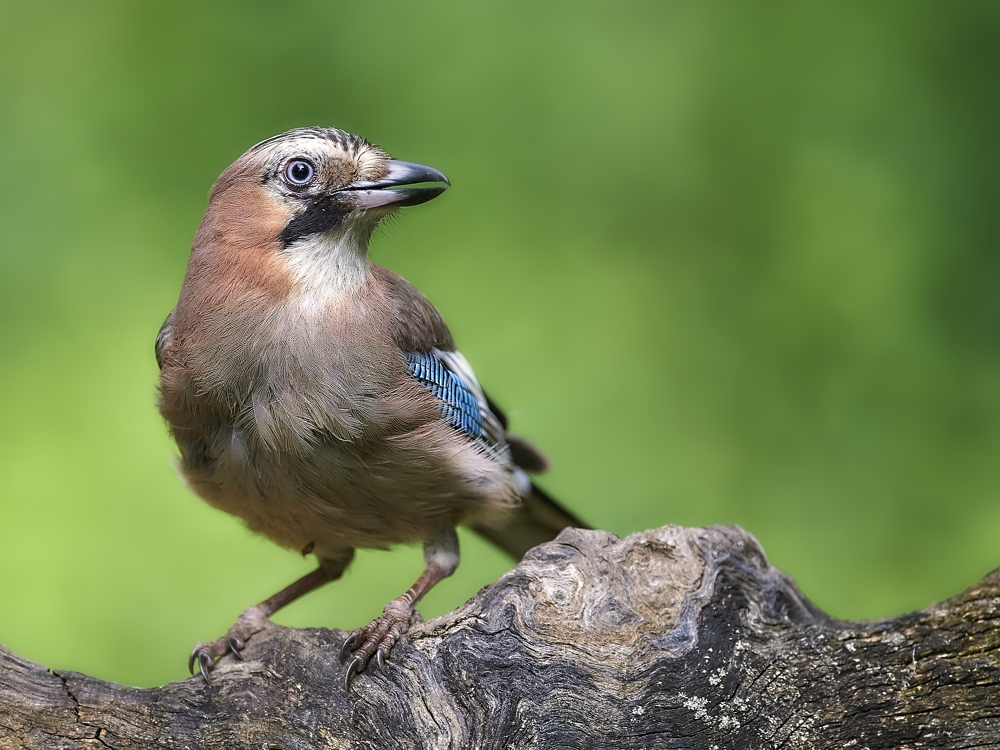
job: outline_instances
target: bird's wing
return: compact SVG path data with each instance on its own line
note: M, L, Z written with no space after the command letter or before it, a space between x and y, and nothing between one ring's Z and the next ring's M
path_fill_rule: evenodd
M588 528L583 522L562 507L528 478L524 471L540 472L548 469L548 459L528 441L506 433L506 416L487 397L464 356L459 351L432 348L428 351L408 353L406 357L412 377L432 391L439 401L442 416L447 422L484 446L490 454L517 467L514 472L523 482L520 506L511 509L505 518L486 522L474 522L470 525L473 530L518 560L532 547L552 539L566 526Z
M394 341L406 355L412 375L432 390L442 403L442 415L453 425L525 471L535 473L544 472L550 463L543 453L523 438L508 434L506 416L484 392L467 360L455 347L450 333L436 308L411 284L395 273L373 263L371 267L379 287L385 290L387 299L392 299L394 307ZM458 403L459 394L465 394L464 405Z
M445 421L468 436L479 441L495 453L507 454L506 434L502 422L491 409L489 403L468 362L458 350L447 351L434 347L428 351L407 353L406 357L411 376L431 391L439 401L442 416Z

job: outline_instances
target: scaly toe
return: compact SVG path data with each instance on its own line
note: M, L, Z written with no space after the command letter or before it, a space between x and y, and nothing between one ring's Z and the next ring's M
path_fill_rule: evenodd
M195 662L201 674L207 681L209 673L214 667L216 661L227 654L233 654L238 660L243 660L242 652L246 647L247 643L254 633L259 632L266 627L269 621L258 605L243 612L226 635L214 641L198 643L190 655L188 661L189 672L194 673Z
M196 662L201 675L208 681L208 673L214 665L215 659L225 653L225 644L220 640L210 642L202 642L197 644L190 654L188 660L188 667L189 671L193 676Z
M397 602L392 602L386 608L382 616L362 628L354 631L347 637L341 650L341 659L342 663L353 655L349 662L345 679L345 689L349 687L351 680L366 669L373 657L376 665L383 674L388 674L387 663L393 648L408 628L410 615L413 610L408 610Z

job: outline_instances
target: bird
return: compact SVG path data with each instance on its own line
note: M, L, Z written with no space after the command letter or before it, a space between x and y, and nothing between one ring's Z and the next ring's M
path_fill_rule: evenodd
M549 468L548 458L528 440L509 433L506 415L486 394L437 309L411 283L369 259L369 242L382 221L402 208L422 204L441 195L452 183L437 169L397 159L364 138L329 126L294 129L255 144L226 169L212 186L206 211L195 235L178 301L159 331L154 349L159 367L158 405L179 450L175 465L182 482L208 504L242 519L247 527L282 546L317 558L317 569L243 612L223 637L195 645L187 665L207 680L217 661L228 653L240 659L250 637L264 629L274 611L343 574L358 549L386 549L397 544L422 543L425 569L407 591L387 604L379 617L348 635L340 652L345 689L373 660L384 674L392 650L409 629L419 599L460 565L457 525L466 525L516 559L569 526L585 527L530 479Z

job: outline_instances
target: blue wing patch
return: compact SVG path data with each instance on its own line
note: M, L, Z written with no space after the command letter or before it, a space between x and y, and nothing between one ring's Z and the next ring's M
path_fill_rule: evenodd
M476 396L460 377L443 365L433 352L406 353L411 375L434 394L440 402L441 414L445 421L473 438L481 439L485 437L481 407Z

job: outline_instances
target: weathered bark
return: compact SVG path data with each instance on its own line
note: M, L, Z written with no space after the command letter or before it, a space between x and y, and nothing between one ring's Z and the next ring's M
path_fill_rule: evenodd
M253 638L242 663L228 656L217 666L208 685L199 677L143 691L68 672L51 672L0 648L0 748L441 748L949 748L1000 747L1000 570L958 597L924 611L882 621L844 622L830 619L807 601L787 576L770 566L754 538L735 526L694 529L666 527L620 539L606 532L567 530L555 541L532 550L517 567L454 613L415 626L391 658L388 677L371 668L345 693L338 655L344 632L271 627Z

